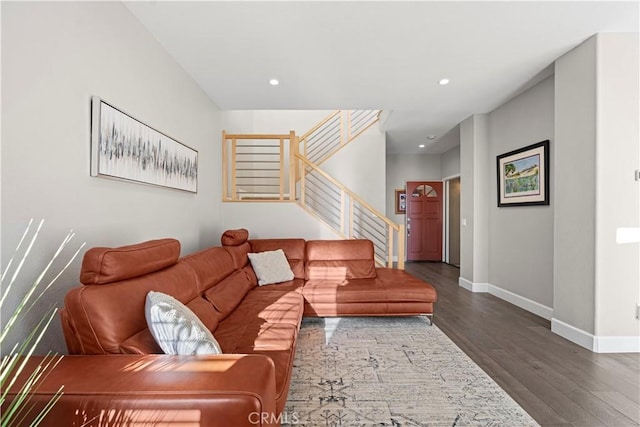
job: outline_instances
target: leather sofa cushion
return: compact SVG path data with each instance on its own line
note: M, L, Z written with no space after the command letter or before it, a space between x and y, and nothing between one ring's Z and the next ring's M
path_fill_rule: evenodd
M345 260L343 261L308 261L306 267L306 275L309 280L341 280L358 279L375 278L375 266L372 261L364 260Z
M224 249L229 253L232 258L235 269L241 269L249 264L248 254L251 250L248 241L243 243L235 246L225 246Z
M388 290L387 295L387 301L392 302L398 302L421 301L433 303L437 301L437 293L434 287L428 283L415 277L403 270L387 268L377 268L377 280L383 282Z
M29 396L29 406L35 409L26 414L20 425L30 425L55 393L64 385L64 393L41 423L41 427L54 427L79 425L158 426L196 426L275 427L281 424L270 420L264 423L255 423L249 414L275 414L277 398L273 359L260 355L223 355L210 356L120 355L93 357L67 356L39 382L37 392ZM22 375L20 380L6 390L7 400L2 407L18 398L20 388L26 380L26 375ZM45 362L43 356L33 356L27 362L26 372L31 372Z
M243 229L226 230L221 237L221 244L224 246L237 246L247 241L249 234L248 230L241 228Z
M181 259L193 269L195 276L199 292L203 292L219 283L223 279L232 274L235 270L234 262L230 254L224 248L218 247L212 247L187 256Z
M242 270L246 273L250 281L250 282L253 286L257 286L258 280L256 275L250 264L245 266Z
M437 299L435 290L430 284L418 279L402 270L383 268L377 268L377 278L369 279L354 279L336 280L316 279L307 281L302 290L304 297L309 304L320 303L333 304L355 303L423 302L433 303Z
M124 354L163 354L162 350L157 343L148 328L146 328L129 338L120 344L120 351Z
M114 248L98 247L90 249L84 254L80 276L80 282L86 285L97 284L105 284L137 277L163 269L177 263L180 253L180 244L178 240L172 239L158 239L132 245Z
M192 269L182 261L172 266L143 276L107 284L82 286L71 289L65 297L65 308L72 319L83 354L117 354L121 352L119 345L147 327L144 310L147 293L152 290L167 293L185 304L199 296L194 282Z
M305 247L305 239L298 239L292 238L290 239L262 239L248 240L251 247L251 252L258 252L273 251L279 249L283 250L296 279L305 279L304 267Z
M353 279L376 278L376 270L374 256L374 250L372 242L368 240L316 240L306 242L306 268L305 275L306 279L323 279L332 280Z
M277 323L252 323L246 328L241 328L243 332L239 334L232 337L228 334L226 329L217 333L221 339L225 338L229 338L226 342L226 347L223 347L225 353L242 354L252 354L258 351L284 351L291 350L294 342L295 342L298 329L297 326ZM232 348L234 350L226 350Z
M148 327L127 339L119 345L122 353L127 354L162 354L163 352L155 340ZM202 322L208 330L213 332L216 328L218 324L218 317L217 312L213 309L212 304L203 298L199 296L185 304Z
M221 237L221 243L222 245L232 257L235 269L243 269L249 262L247 254L251 251L251 247L247 241L249 234L246 229L238 229L225 231Z
M223 320L239 305L249 290L253 287L248 276L244 271L240 270L235 272L204 292L204 296L213 306L219 314L218 320Z
M219 321L219 315L217 311L213 309L213 305L207 300L203 297L197 296L185 305L200 319L207 329L213 332L217 328Z
M295 355L295 346L293 343L291 348L287 350L258 350L251 353L254 355L263 355L268 357L274 362L275 370L275 377L276 413L281 413L285 407L291 379L292 374L293 362Z
M302 290L305 300L310 303L337 303L360 302L386 302L387 296L387 291L383 283L375 279L348 279L340 280L312 279L306 282Z
M279 291L275 290L268 290L268 287L258 287L249 292L245 297L242 302L233 313L228 316L216 331L216 337L224 331L241 328L243 330L247 330L250 323L254 323L259 326L266 324L285 324L298 327L302 314L302 309L301 304L303 300L300 292ZM233 350L237 350L234 346Z
M257 288L252 290L252 292L271 292L271 291L284 293L289 292L296 292L301 293L305 281L301 279L293 279L293 280L275 284L257 287Z
M303 299L300 292L294 291L277 290L278 284L255 288L248 293L237 308L225 319L221 322L214 334L224 353L262 354L269 356L275 365L276 383L276 409L278 413L284 408L289 387L298 331L304 308ZM299 281L296 285L303 283Z
M364 303L356 303L352 302L346 303L322 303L316 302L312 304L305 303L304 317L329 317L336 316L340 317L353 316L408 316L429 314L433 313L433 303L421 302L386 302Z

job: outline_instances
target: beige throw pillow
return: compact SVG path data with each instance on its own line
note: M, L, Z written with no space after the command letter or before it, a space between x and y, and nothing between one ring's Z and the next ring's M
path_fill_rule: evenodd
M278 283L293 280L294 276L283 250L279 249L274 251L268 251L256 253L247 253L253 269L257 276L259 286Z
M191 355L222 354L221 348L211 332L207 329L199 318L186 306L174 298L164 293L151 291L147 294L145 306L145 316L151 333L158 344L165 354L176 355Z

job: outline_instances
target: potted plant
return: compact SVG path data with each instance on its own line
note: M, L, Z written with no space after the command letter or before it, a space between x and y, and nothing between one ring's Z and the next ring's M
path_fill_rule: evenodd
M11 347L9 352L5 354L5 343L14 327L22 321L33 309L36 304L78 255L84 244L80 246L61 269L50 280L46 279L53 274L50 270L74 236L73 231L69 232L56 251L32 284L25 286L17 286L22 282L20 272L35 243L44 222L43 219L33 231L33 218L29 223L12 257L2 271L0 282L2 293L0 301L0 310L3 314L0 347L2 354L0 365L0 403L4 408L0 413L0 427L6 427L16 425L23 426L27 417L32 420L30 426L37 426L43 419L63 394L63 385L58 391L37 414L31 414L35 409L30 402L30 397L40 381L54 368L64 356L48 353L41 363L31 372L22 372L57 312L57 307L51 306L28 335ZM4 407L10 389L21 374L27 375L27 380L12 401ZM10 294L26 288L26 292L15 308L7 313L5 309Z

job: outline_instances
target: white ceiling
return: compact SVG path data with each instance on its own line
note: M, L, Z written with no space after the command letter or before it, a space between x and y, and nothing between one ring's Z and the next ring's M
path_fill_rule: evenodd
M553 72L551 65L555 59L597 32L639 32L639 1L621 2L604 1L536 2L507 1L495 2L375 1L332 2L214 1L180 2L147 1L126 3L130 10L221 109L384 109L392 112L384 124L387 135L387 151L393 153L442 152L449 148L438 139L428 142L426 135L442 136L471 114L489 112L528 86ZM444 76L452 81L447 87L437 83ZM280 79L280 86L274 87L267 83L272 78ZM427 148L419 151L419 143L427 144Z

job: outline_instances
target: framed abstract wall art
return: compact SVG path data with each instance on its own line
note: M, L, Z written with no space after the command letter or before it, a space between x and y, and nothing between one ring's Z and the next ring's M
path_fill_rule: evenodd
M91 176L106 177L171 188L197 193L198 152L138 120L94 95L92 99L91 132Z
M498 207L538 205L549 205L549 139L535 144L497 156L497 175Z

